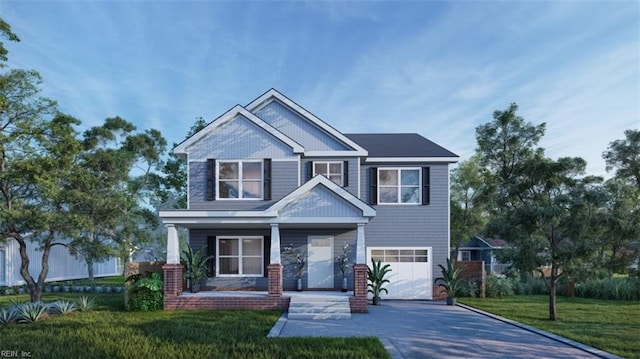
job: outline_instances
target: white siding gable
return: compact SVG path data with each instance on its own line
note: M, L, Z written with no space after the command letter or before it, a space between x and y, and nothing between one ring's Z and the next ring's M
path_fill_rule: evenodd
M267 132L245 117L239 114L216 127L188 148L189 158L190 162L194 161L199 162L204 161L208 158L225 159L275 158L294 157L293 149Z
M330 190L321 185L317 185L313 189L302 195L298 199L282 208L279 212L279 218L314 217L363 217L362 211L351 204L343 198Z
M282 104L278 100L274 100L256 112L257 116L284 134L302 145L306 151L348 151L353 149L346 146L329 134L298 114Z

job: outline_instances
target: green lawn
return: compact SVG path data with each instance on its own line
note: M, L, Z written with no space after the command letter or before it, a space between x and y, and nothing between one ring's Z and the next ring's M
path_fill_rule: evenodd
M558 297L557 306L558 320L554 322L548 320L548 296L513 296L502 298L458 298L460 303L502 316L588 345L627 358L640 358L640 302L621 301Z
M281 338L267 339L266 335L281 314L276 311L175 311L144 313L123 312L123 296L119 294L90 295L96 297L98 306L95 311L86 313L77 312L64 316L51 317L29 325L25 324L0 325L1 349L30 352L32 358L71 358L76 357L99 358L135 358L139 357L170 358L389 358L378 338ZM43 295L46 302L62 299L73 299L82 295L75 293L51 293ZM0 307L7 307L12 299L26 300L27 296L0 296Z

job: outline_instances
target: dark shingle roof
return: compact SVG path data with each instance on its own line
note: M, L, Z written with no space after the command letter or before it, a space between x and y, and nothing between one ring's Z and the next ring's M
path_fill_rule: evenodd
M344 134L349 138L368 151L368 157L459 157L455 154L416 133L395 133L393 134Z

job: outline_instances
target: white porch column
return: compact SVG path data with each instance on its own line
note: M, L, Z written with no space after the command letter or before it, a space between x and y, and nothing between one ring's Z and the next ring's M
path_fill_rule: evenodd
M364 228L365 224L360 223L357 224L356 253L356 264L366 264L366 256L365 235Z
M279 226L278 224L271 224L271 236L270 259L270 264L281 264L281 252Z
M178 237L178 233L175 225L171 224L166 225L168 231L167 238L167 264L180 264L180 254Z

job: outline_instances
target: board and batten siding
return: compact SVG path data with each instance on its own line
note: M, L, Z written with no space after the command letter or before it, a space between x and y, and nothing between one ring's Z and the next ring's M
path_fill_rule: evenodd
M279 200L298 187L298 161L272 159L272 177L271 181L272 191L272 201L256 200L218 200L208 201L206 197L207 195L206 174L207 162L189 162L189 209L196 210L264 210Z
M340 142L320 128L302 117L275 99L255 113L258 117L272 126L304 147L306 151L324 151L337 150L342 151L351 149Z
M445 264L449 253L449 172L447 164L433 163L385 164L366 164L361 167L361 199L367 203L370 203L371 190L370 185L370 167L430 167L430 203L426 205L371 205L376 211L376 216L365 227L365 238L367 247L432 247L432 268L434 276L440 275L438 264Z
M224 159L248 159L277 158L297 158L290 147L243 116L237 114L237 116L216 128L213 132L209 134L192 145L187 149L189 161L202 162L209 158Z

